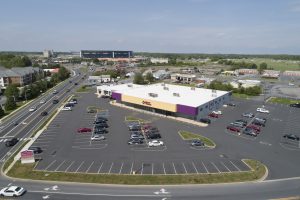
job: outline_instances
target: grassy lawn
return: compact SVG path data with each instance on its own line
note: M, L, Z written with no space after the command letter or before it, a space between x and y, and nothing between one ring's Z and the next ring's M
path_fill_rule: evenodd
M81 93L86 93L91 91L91 88L89 88L85 86L82 86L76 90L76 92Z
M147 121L143 119L131 116L126 116L125 119L125 121L139 121L141 123L146 123Z
M300 103L300 100L295 100L284 98L273 97L269 99L268 102L282 104L289 104L296 103Z
M19 160L12 169L8 172L8 176L29 179L43 180L60 181L93 183L106 184L116 184L139 185L147 185L170 184L194 184L217 183L240 182L247 181L251 181L259 179L265 175L266 171L265 166L261 163L257 161L253 160L244 160L252 169L251 171L243 172L222 173L212 174L205 174L171 175L119 175L97 174L73 173L54 172L50 172L34 171L33 169L35 164L21 164Z
M233 97L243 99L250 99L254 97L249 95L244 94L234 93L233 94L232 93Z
M178 132L180 136L181 136L183 140L189 140L198 139L204 142L206 146L211 147L215 147L216 145L213 141L205 137L198 134L193 133L186 131L180 131Z

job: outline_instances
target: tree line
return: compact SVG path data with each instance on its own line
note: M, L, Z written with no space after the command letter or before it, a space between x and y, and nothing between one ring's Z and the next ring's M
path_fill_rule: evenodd
M238 88L234 88L231 84L227 83L223 83L219 81L213 81L206 87L209 89L219 90L228 91L232 91L233 93L244 94L251 96L256 96L260 95L262 91L261 87L257 86L250 87L246 88L239 86Z
M22 56L10 54L0 54L0 65L7 68L18 67L24 67L31 66L32 64L31 60L26 56Z

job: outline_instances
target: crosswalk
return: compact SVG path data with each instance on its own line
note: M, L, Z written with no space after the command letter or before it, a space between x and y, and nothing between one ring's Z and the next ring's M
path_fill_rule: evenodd
M11 139L12 138L1 138L0 141L0 143L4 142L3 143ZM19 138L18 137L19 141L23 141L30 140L30 138Z

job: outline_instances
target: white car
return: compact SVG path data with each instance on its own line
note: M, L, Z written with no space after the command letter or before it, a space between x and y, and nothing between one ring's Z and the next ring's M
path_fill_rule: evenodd
M163 141L155 140L150 141L148 142L148 146L151 147L163 146L164 145Z
M1 196L10 197L15 197L23 195L26 191L24 188L17 186L8 186L10 187L6 187L1 190L0 189L0 194Z
M32 107L28 110L31 112L32 112L36 111L36 107Z
M60 110L65 111L71 111L73 109L70 107L64 107Z
M105 136L95 135L91 137L91 141L96 141L105 140L105 137L103 137Z
M212 113L219 115L222 115L222 111L220 110L216 111L212 111Z
M257 112L264 113L269 113L269 110L268 110L264 108L257 108Z
M40 99L40 104L44 104L45 102L45 100L43 98L41 101Z

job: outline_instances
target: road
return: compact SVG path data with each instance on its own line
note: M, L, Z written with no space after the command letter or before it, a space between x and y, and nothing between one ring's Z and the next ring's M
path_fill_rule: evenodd
M0 188L10 185L19 185L27 188L27 193L19 199L48 199L52 200L65 199L75 200L80 199L104 199L108 200L113 199L166 199L222 199L245 199L268 199L295 196L300 196L300 178L284 179L267 181L242 183L222 184L198 185L161 186L138 186L116 185L105 185L72 183L50 182L23 180L9 178L2 174L0 178ZM60 103L70 95L72 91L66 92L67 87L74 90L74 82L82 81L81 76L74 75L71 79L73 83L67 81L56 88L59 92L55 98L51 92L38 98L14 114L10 119L6 120L1 124L2 128L0 132L0 139L13 137L24 138L28 137L31 131L33 130L47 118L41 117L40 113L45 110L50 114L61 104L52 104L52 99L56 98L60 99ZM0 156L2 163L7 157L7 153L12 153L17 146L11 149L6 147L2 144L0 147ZM31 113L27 110L33 105L37 105L37 111ZM40 99L47 99L46 104L39 104ZM12 124L16 119L19 123L16 127Z

